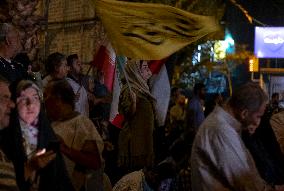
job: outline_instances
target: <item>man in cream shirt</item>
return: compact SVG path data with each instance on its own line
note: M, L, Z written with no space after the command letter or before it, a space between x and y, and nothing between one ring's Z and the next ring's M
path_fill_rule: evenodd
M192 150L191 162L192 178L192 187L193 191L230 191L234 190L239 191L262 191L275 190L280 191L284 190L284 186L276 186L273 188L262 180L256 168L253 160L249 152L242 141L240 134L242 130L250 125L258 126L261 118L265 110L267 100L267 96L259 86L253 83L247 83L235 91L226 105L222 108L218 106L213 111L205 120L200 127L195 138Z

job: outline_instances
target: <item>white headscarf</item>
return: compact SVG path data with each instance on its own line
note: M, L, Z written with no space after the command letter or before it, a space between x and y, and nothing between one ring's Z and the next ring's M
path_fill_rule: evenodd
M128 75L125 77L128 78L129 83L131 87L131 89L135 89L137 91L142 93L143 94L147 95L154 100L155 100L154 96L151 94L147 81L142 78L141 73L140 67L141 65L139 60L129 60L125 67L125 70L126 74L124 75ZM130 87L125 87L128 88Z

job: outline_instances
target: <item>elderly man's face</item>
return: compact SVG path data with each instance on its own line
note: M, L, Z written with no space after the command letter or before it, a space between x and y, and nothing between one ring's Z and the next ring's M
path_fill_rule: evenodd
M9 125L10 115L11 109L15 107L15 105L11 100L11 94L8 87L8 84L1 82L0 83L0 129L2 129L8 126Z
M261 118L263 115L265 111L266 107L266 103L263 103L259 109L255 112L247 112L241 116L241 122L245 127L249 127L250 126L256 128L259 126L261 119Z
M11 51L12 57L16 56L22 49L21 41L20 40L20 36L18 30L15 28L11 28L7 36L7 40L9 47Z

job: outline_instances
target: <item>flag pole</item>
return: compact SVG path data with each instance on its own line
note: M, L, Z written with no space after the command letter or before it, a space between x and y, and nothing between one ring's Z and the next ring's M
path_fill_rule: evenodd
M90 63L90 65L86 74L85 73L86 77L90 72L92 67L93 67ZM78 94L82 88L83 85L81 84L83 83L79 84L80 86L75 95L79 95Z
M121 64L119 60L118 63L122 70L126 80L128 86L131 94L132 92L131 85L129 81L128 75L125 70L126 69L122 66L122 62Z

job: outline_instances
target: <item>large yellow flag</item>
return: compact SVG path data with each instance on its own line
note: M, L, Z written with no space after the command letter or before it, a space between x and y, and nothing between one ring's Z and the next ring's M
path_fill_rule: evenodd
M220 28L218 23L214 17L198 15L187 12L177 8L165 5L148 3L137 3L109 0L93 0L97 14L101 20L113 47L115 50L117 55L123 55L134 59L149 60L159 60L165 58L187 45L211 33L218 31Z

